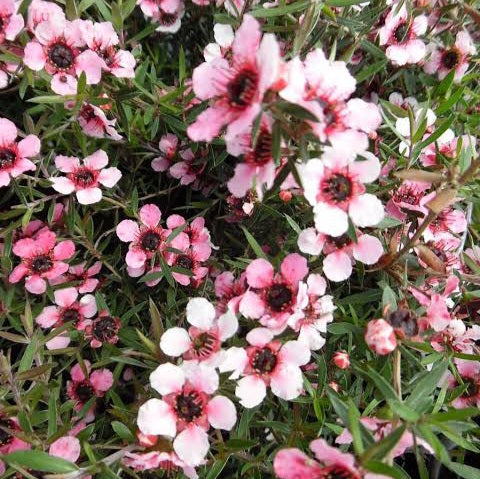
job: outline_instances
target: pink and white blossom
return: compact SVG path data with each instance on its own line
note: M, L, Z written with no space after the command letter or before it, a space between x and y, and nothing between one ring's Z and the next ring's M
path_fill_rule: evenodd
M116 120L109 120L102 109L94 105L88 104L84 104L80 109L77 119L82 130L87 136L90 136L96 138L108 138L117 141L122 139L122 136L118 134L115 128Z
M368 322L365 333L365 340L369 348L376 353L380 355L386 355L395 350L397 346L397 342L393 327L388 322L383 319L376 319Z

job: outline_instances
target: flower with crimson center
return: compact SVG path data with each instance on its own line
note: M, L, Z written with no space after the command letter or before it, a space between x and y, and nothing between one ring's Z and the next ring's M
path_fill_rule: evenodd
M160 365L150 376L150 382L153 388L162 395L162 399L150 399L140 407L137 420L140 431L144 434L169 436L173 438L173 448L178 457L188 465L195 466L201 464L209 449L208 430L212 427L231 431L236 421L236 412L234 404L226 397L218 395L211 397L217 389L219 380L218 375L214 369L208 366L194 362L184 362L180 367L167 363Z

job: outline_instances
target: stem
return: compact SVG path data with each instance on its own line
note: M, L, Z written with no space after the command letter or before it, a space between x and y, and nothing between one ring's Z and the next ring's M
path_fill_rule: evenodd
M393 354L393 385L396 392L400 399L402 399L402 395L401 374L401 350L397 347Z

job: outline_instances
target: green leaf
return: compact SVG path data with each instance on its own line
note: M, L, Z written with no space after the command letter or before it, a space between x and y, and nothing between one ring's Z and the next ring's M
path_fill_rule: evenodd
M132 442L135 440L135 437L127 426L122 423L118 421L113 421L111 424L112 428L118 436L122 439Z
M254 252L257 256L259 258L267 259L266 255L265 254L258 243L248 230L242 225L241 228L249 244Z
M220 476L220 475L226 464L227 463L230 456L229 455L226 459L220 460L215 461L209 469L208 473L205 477L205 479L215 479Z
M364 453L362 458L362 462L367 461L374 459L381 460L385 458L400 440L407 426L403 425L397 428L390 434L379 441L375 443L367 449Z
M411 393L405 402L411 408L415 409L425 397L430 395L438 386L438 384L448 368L448 361L440 361L434 365L430 371L426 371L421 378L414 383L415 385Z
M260 8L254 9L249 12L253 17L258 18L265 18L272 17L281 16L304 10L310 5L311 1L309 0L300 0L300 1L279 7L273 8Z
M391 477L395 479L411 479L409 475L402 469L399 466L393 467L378 461L370 461L364 464L365 468L374 473L386 475Z
M374 76L378 72L382 70L387 65L388 61L387 59L383 59L376 62L361 70L356 76L357 83L360 83Z
M316 116L306 109L298 105L291 103L283 101L279 101L274 105L281 111L289 115L293 116L302 120L306 120L316 122L320 121Z
M33 450L22 450L13 452L7 455L2 456L2 459L9 464L14 464L37 471L55 473L67 473L77 471L78 469L76 465L70 462L58 457L51 456L45 452Z
M253 447L257 445L258 445L258 441L254 440L236 439L231 439L225 442L225 447L230 450L245 450Z
M445 464L447 468L459 475L461 477L467 479L480 479L480 469L474 467L459 463L453 462L449 462L451 463Z

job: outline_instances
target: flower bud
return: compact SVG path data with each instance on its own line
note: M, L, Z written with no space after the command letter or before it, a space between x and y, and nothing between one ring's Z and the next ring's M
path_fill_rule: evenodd
M386 355L396 349L397 343L393 327L386 321L382 319L376 319L378 320L373 320L368 323L365 334L365 340L369 348L376 353L380 355Z
M332 360L336 367L340 369L347 369L350 365L350 361L348 353L344 351L338 351L334 353Z

